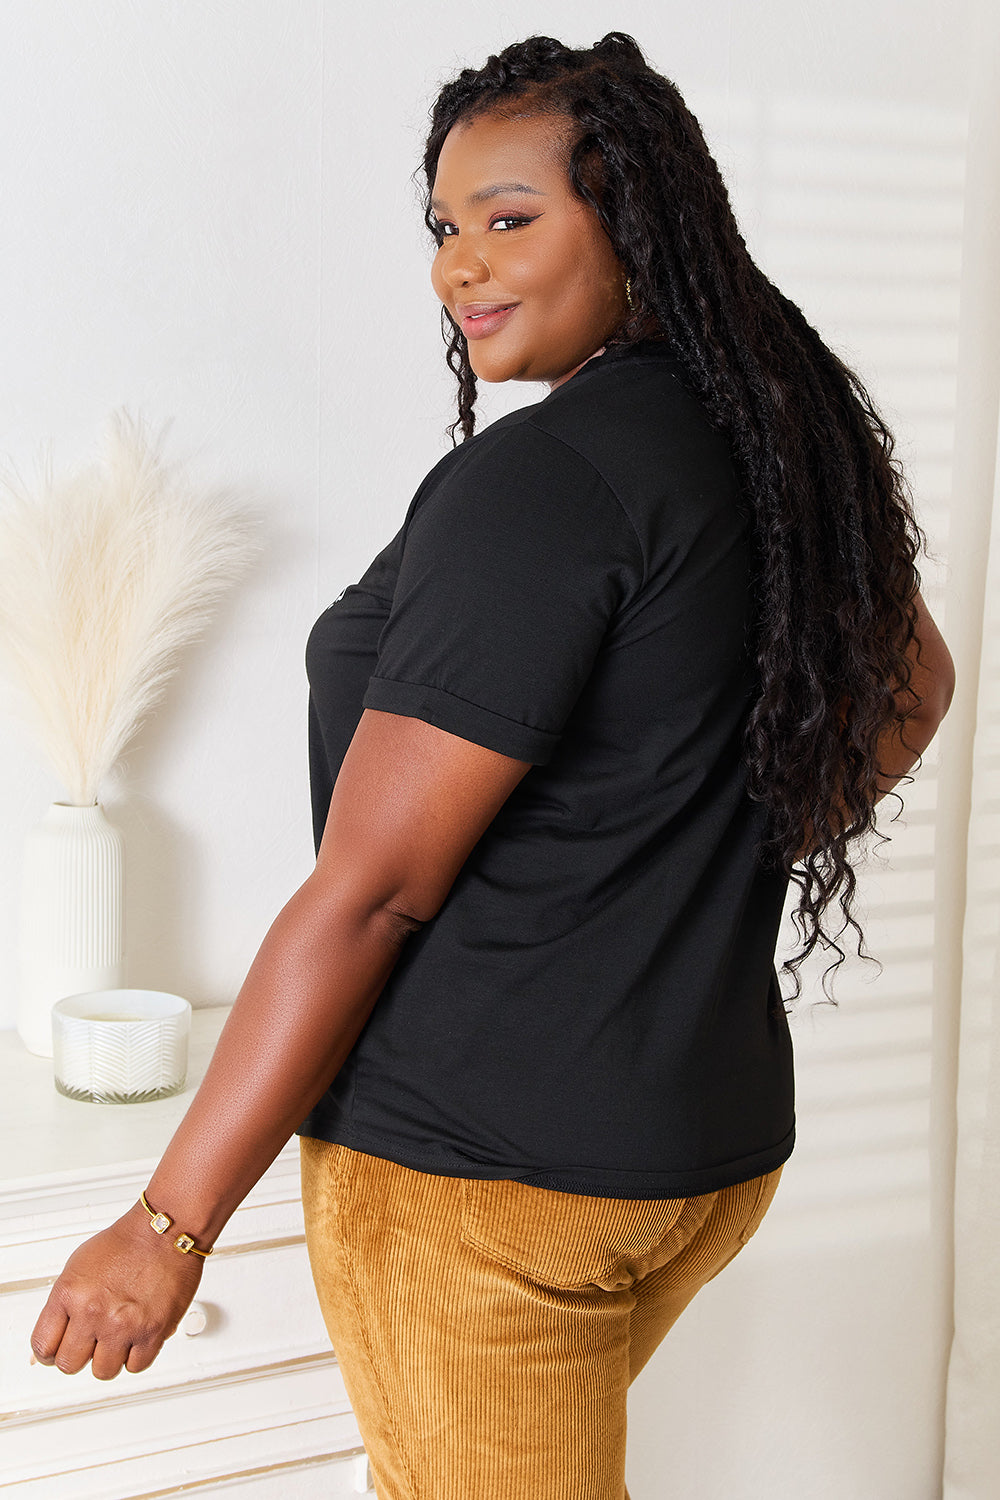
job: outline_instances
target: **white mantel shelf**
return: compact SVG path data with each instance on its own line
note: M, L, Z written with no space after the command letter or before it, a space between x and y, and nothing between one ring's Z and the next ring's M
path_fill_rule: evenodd
M30 1363L28 1336L53 1280L75 1246L119 1216L139 1196L203 1076L228 1011L226 1007L193 1012L187 1089L173 1098L137 1105L99 1105L66 1099L53 1088L51 1061L28 1055L15 1032L0 1032L0 1488L8 1500L129 1500L133 1496L225 1493L229 1500L333 1500L371 1492L362 1445L315 1299L304 1244L296 1137L292 1139L229 1222L203 1275L193 1315L169 1341L149 1371L100 1383L87 1370L76 1377Z

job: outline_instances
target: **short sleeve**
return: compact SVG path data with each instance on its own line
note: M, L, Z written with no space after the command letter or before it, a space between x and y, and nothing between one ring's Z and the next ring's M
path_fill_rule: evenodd
M421 498L408 523L390 615L380 636L377 663L364 697L364 706L418 718L514 758L545 764L551 757L617 611L633 593L642 574L638 540L613 491L592 465L559 439L524 421L498 431L488 430Z

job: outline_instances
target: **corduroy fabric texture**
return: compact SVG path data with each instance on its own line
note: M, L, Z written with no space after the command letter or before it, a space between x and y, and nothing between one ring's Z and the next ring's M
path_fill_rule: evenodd
M624 1485L627 1387L696 1292L738 1253L759 1225L774 1195L782 1169L699 1198L656 1200L603 1198L553 1191L510 1180L465 1179L427 1174L332 1143L304 1136L300 1144L307 1244L319 1300L370 1461L379 1500L629 1500Z

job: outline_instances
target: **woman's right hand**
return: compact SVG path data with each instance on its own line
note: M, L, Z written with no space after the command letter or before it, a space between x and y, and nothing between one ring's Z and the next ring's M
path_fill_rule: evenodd
M182 1254L168 1241L151 1232L149 1216L139 1203L114 1224L83 1243L70 1257L55 1283L30 1338L35 1359L69 1374L78 1373L90 1362L95 1378L108 1381L124 1368L133 1374L149 1368L167 1338L174 1333L197 1290L204 1264L199 1256Z

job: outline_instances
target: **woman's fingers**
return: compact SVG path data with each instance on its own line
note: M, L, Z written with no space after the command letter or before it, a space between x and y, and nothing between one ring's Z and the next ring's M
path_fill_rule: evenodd
M72 1319L62 1299L58 1281L53 1289L31 1336L31 1347L39 1363L55 1367L67 1374L79 1373L94 1355L97 1342L90 1319Z
M162 1345L163 1339L156 1343L133 1344L128 1354L124 1367L129 1373L139 1373L149 1368L157 1356Z
M93 1376L100 1380L111 1380L121 1373L122 1369L127 1367L127 1360L131 1352L131 1346L126 1343L103 1340L92 1348L90 1356Z
M41 1317L31 1340L32 1349L39 1363L54 1366L64 1374L77 1374L91 1362L94 1377L102 1381L114 1379L125 1368L132 1374L147 1369L154 1361L171 1329L166 1328L158 1335L139 1334L130 1308L121 1308L111 1311L85 1306L70 1314L51 1309L51 1318Z
M46 1365L53 1365L69 1320L64 1308L54 1300L54 1288L37 1321L30 1340L33 1353L37 1362Z
M56 1368L66 1374L77 1374L84 1368L94 1355L97 1345L95 1338L83 1332L77 1332L71 1329L64 1337L54 1360Z
M110 1380L120 1373L132 1351L131 1308L104 1306L96 1296L83 1296L61 1279L55 1284L31 1337L32 1349L39 1363L54 1366L65 1374L77 1374L92 1362L93 1374L97 1379ZM157 1343L151 1350L147 1363L151 1363L161 1344Z

